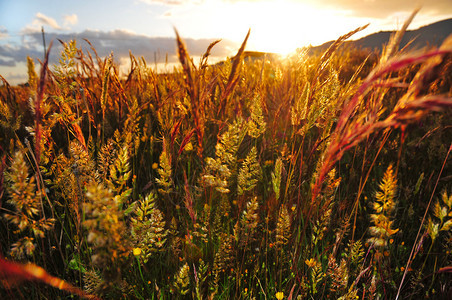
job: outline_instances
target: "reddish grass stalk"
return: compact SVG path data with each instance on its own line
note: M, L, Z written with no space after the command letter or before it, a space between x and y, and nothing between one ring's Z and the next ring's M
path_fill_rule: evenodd
M182 153L185 147L190 141L191 138L195 132L194 128L193 130L192 130L186 135L182 141L178 152L178 156Z
M184 170L184 188L185 192L184 203L188 211L190 217L192 221L193 225L195 225L197 219L197 215L195 209L194 211L194 206L193 199L190 192L188 180L186 174Z
M196 92L194 80L193 68L193 64L184 43L180 37L178 31L174 28L176 36L176 39L178 47L178 53L179 59L183 68L186 85L187 90L192 101L195 101L197 97Z
M191 111L195 125L196 133L197 131L198 147L198 155L202 158L202 149L204 133L204 104L202 101L203 99L199 97L199 82L195 83L195 75L193 69L196 69L190 57L185 45L183 41L180 37L177 30L174 28L178 47L178 52L179 60L183 68L184 76L187 92L189 95L191 102Z
M354 119L353 118L359 105L369 91L381 82L382 77L392 72L397 71L405 67L421 63L430 58L437 57L452 53L452 49L441 49L427 52L428 53L418 53L392 59L377 68L369 74L353 97L346 105L339 118L337 126L332 135L332 141L327 150L324 162L311 194L311 200L313 204L320 191L321 185L329 171L348 149L355 146L365 138L377 130L383 128L396 127L400 125L409 123L417 120L431 111L437 111L443 108L452 106L452 99L447 97L438 95L428 96L413 99L414 91L409 91L401 98L392 112L385 120L378 121L378 112L370 110L367 114ZM368 117L365 122L363 117ZM406 99L412 99L410 102Z
M37 281L42 282L58 289L66 291L86 299L98 299L96 296L88 294L78 288L59 278L50 275L42 268L32 263L22 264L5 260L4 258L0 256L0 279L4 288L8 289L26 281Z
M6 168L6 154L2 156L0 166L0 207L2 207L2 200L1 200L3 196L4 190L3 186L4 180L4 171ZM0 151L1 149L3 151L2 147L0 147Z

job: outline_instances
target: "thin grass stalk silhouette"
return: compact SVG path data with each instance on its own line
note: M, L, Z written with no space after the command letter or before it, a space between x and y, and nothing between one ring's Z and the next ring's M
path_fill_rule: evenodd
M406 265L401 281L398 288L396 296L396 300L399 298L403 285L405 279L409 268L412 262L413 255L417 246L417 242L428 212L434 195L439 181L440 179L445 166L449 155L452 150L452 142L451 144L446 155L440 171L439 173L432 192L423 217L420 225L415 239L409 256Z

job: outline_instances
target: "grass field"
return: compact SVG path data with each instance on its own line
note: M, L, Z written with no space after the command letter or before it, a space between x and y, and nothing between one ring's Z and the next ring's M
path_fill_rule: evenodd
M144 60L130 55L131 69L123 79L112 57L99 58L94 48L83 52L76 41L66 42L58 64L50 67L44 59L40 74L35 74L34 60L28 59L28 86L12 87L4 79L0 91L0 165L1 233L0 292L6 298L49 299L77 297L116 299L420 299L452 298L452 163L452 38L447 39L441 47L412 51L397 48L404 29L394 35L381 54L339 46L362 27L338 39L326 52L309 56L305 48L285 59L243 59L247 37L235 57L220 64L208 65L210 46L199 63L193 62L176 31L180 67L168 74L156 73Z

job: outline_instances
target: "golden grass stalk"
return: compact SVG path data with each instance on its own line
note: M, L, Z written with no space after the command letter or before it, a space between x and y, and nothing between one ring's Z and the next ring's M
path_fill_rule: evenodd
M392 165L389 165L385 173L382 181L379 185L380 190L376 193L374 202L373 203L373 207L374 213L370 215L370 216L374 225L368 229L372 236L368 241L376 248L377 252L375 256L378 262L383 256L383 251L386 247L391 236L398 232L400 229L393 229L393 213L396 207L395 196L397 189L397 180L394 173Z
M103 125L102 132L102 136L104 135L105 127L105 114L107 101L108 93L108 88L110 77L110 72L112 65L112 55L110 55L105 61L103 65L102 89L100 101L102 112L102 119Z
M212 48L222 40L217 40L211 43L210 43L207 49L203 55L201 59L200 65L200 69L204 69L208 67L207 61L208 63L208 57L210 56Z
M220 97L220 105L218 110L219 116L223 115L224 111L227 106L229 97L232 93L238 81L239 77L239 68L243 60L243 55L246 45L248 39L250 34L250 29L248 32L237 53L233 60L230 74L227 82L226 87Z
M46 78L48 70L49 55L52 45L52 41L49 46L43 63L41 69L39 81L37 87L37 93L35 103L35 156L37 161L37 165L39 166L41 155L41 145L42 131L41 127L42 117L41 104L43 100L45 88Z
M414 18L421 8L419 7L415 9L404 23L401 29L397 31L394 35L392 35L388 44L383 50L383 51L380 62L384 63L396 53L398 49L398 47L408 27L411 23Z

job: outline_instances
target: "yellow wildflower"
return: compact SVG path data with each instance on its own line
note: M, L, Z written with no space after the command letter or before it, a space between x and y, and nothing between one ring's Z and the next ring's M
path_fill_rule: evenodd
M140 255L142 250L140 249L142 248L137 247L135 248L133 248L133 254L134 256L138 256Z
M314 258L310 258L312 259L307 260L309 259L305 260L305 262L308 266L312 268L312 267L316 266L316 262Z
M184 151L188 152L193 150L193 146L191 142L190 142L186 144L184 148Z
M275 294L277 300L282 300L284 297L284 293L282 292L277 292L276 295Z

